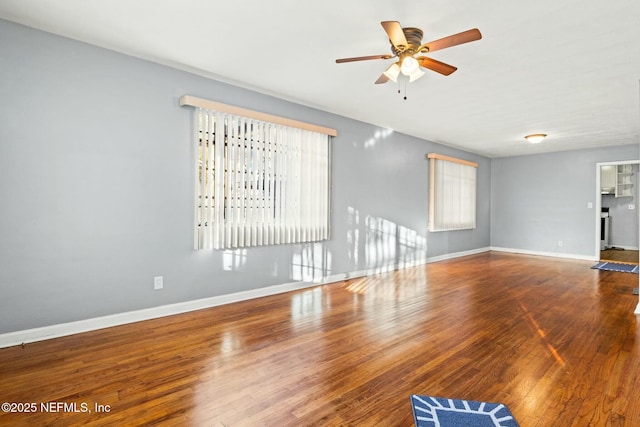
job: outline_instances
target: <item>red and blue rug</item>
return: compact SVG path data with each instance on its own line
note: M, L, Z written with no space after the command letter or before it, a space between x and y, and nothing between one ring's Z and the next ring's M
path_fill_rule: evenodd
M638 265L633 264L629 264L609 262L600 262L590 268L609 271L626 272L638 274L639 270Z
M416 427L520 427L508 408L504 404L498 403L463 400L419 395L411 395L411 403Z

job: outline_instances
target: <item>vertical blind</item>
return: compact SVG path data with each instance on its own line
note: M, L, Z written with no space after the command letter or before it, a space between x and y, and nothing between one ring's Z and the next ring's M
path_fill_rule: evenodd
M321 241L329 238L329 178L330 136L322 133L282 125L197 107L195 117L196 186L195 215L195 245L197 249L238 248L261 245Z
M477 164L472 162L465 161L432 153L428 155L429 160L430 178L429 217L429 231L443 231L467 229L472 229L476 227L476 186Z

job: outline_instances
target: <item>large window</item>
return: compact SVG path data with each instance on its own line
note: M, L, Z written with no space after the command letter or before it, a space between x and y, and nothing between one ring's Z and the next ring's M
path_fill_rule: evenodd
M330 186L330 136L324 133L288 126L203 108L195 108L196 189L195 212L195 246L199 249L238 248L263 245L321 241L329 238Z
M476 181L477 163L466 161L432 153L428 155L430 174L429 221L429 231L443 231L467 229L472 229L476 227Z

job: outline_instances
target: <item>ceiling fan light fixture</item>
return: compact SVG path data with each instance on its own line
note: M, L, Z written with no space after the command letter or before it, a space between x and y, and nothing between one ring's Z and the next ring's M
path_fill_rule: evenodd
M401 70L402 74L406 76L410 76L417 71L419 71L419 64L417 60L411 56L407 56L402 59Z
M547 134L537 133L539 134L531 134L524 137L527 141L531 143L536 144L541 142L546 138Z
M392 54L371 55L336 59L334 62L338 63L397 58L397 62L388 67L378 78L374 84L383 84L391 80L396 83L400 73L407 77L411 83L424 75L422 68L430 70L447 76L456 71L455 67L426 56L413 57L416 55L432 52L478 40L482 38L480 31L476 28L465 31L435 40L426 44L422 43L423 32L420 28L408 27L403 28L398 21L382 21L381 24L389 39Z
M390 66L387 69L383 74L386 76L395 83L396 81L397 83L397 78L400 73L401 70L399 65L397 64L399 63L395 63Z
M410 75L409 76L409 82L412 82L420 78L425 75L425 72L421 70L419 68Z

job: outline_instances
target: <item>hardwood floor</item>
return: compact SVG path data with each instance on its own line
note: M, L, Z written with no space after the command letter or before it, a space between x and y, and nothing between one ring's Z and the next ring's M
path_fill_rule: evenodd
M628 250L612 249L608 249L600 252L600 259L603 261L609 261L625 263L639 264L639 250Z
M273 426L413 426L409 397L411 393L506 403L522 426L640 426L640 343L637 318L633 313L639 299L631 291L638 286L638 275L589 269L593 262L488 252L458 259L194 312L0 350L0 401L36 404L36 413L0 413L0 425L48 426L52 425Z

